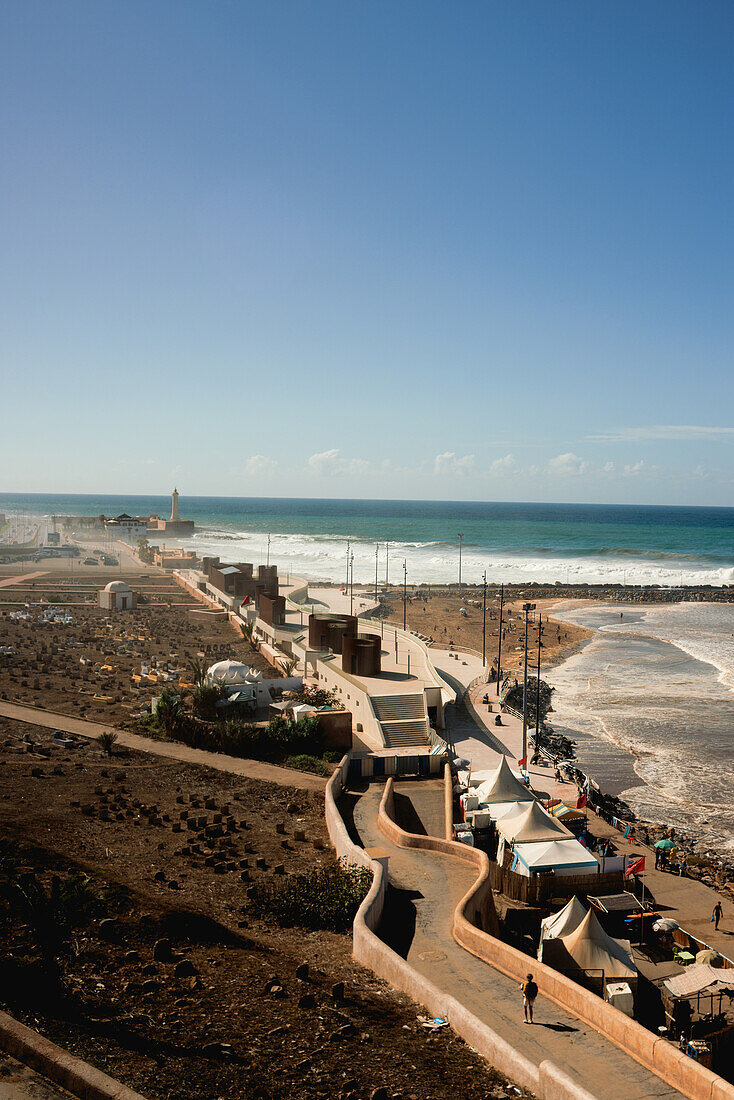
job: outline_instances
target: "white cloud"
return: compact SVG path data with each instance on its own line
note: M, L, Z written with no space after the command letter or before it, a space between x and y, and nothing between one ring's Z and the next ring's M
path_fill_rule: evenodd
M725 427L686 425L654 425L623 428L618 430L600 434L588 435L587 439L599 442L634 442L656 440L670 440L721 439L731 438L734 434L734 427Z
M338 448L333 448L323 452L316 453L310 456L307 463L310 469L323 476L336 476L346 474L357 476L365 475L371 468L371 464L366 460L360 458L346 459Z
M245 461L244 468L244 475L255 478L273 473L277 467L277 461L261 454L256 454L251 456Z
M646 468L646 464L642 459L633 464L625 465L623 470L624 476L635 476L641 473Z
M615 472L615 465L613 461L609 461L604 464L603 469L603 473L611 474Z
M463 476L468 474L474 469L475 455L466 455L462 457L458 457L455 452L444 452L436 455L434 463L434 474L441 476Z
M588 469L588 463L572 452L568 452L557 456L549 461L548 468L548 472L553 475L565 477L570 476L578 476L584 474Z
M513 454L509 453L503 457L495 460L490 465L490 474L500 476L509 476L518 472L518 468L516 460Z

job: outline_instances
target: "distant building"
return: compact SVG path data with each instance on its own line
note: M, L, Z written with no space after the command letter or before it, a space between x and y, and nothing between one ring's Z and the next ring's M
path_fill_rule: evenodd
M105 531L113 537L134 545L141 539L146 538L148 530L148 519L143 517L133 517L124 513L114 518L105 521Z
M180 519L178 506L179 496L178 491L175 487L172 496L172 504L170 520L163 519L156 515L151 515L148 520L147 530L150 535L166 534L181 537L192 537L195 532L195 525L193 521Z
M99 606L103 609L111 611L118 611L131 610L135 608L135 594L125 581L117 580L108 583L104 589L99 594Z
M153 547L153 564L166 570L181 569L193 569L198 565L199 560L195 552L191 550L185 550L181 547L167 547L164 543L162 547Z

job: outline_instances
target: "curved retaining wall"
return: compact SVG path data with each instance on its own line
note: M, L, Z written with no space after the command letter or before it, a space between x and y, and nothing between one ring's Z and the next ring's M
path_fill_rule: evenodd
M688 1057L665 1040L661 1039L594 994L539 961L533 960L533 971L538 975L544 995L588 1024L651 1071L692 1100L734 1100L734 1086ZM521 982L527 970L528 956L474 925L472 917L481 905L487 886L481 870L476 882L455 910L453 937L463 948L512 978ZM407 833L395 823L392 812L393 781L389 778L380 807L378 822L381 829L397 846L438 851L466 861L466 852L476 851L460 843ZM451 782L450 769L447 764L445 776L447 806Z
M353 956L360 963L428 1009L430 1013L447 1018L456 1033L501 1072L531 1091L541 1100L596 1100L593 1096L575 1083L559 1067L547 1060L536 1065L504 1040L453 997L432 983L384 943L375 933L382 913L387 882L387 860L371 859L364 850L353 843L339 811L337 802L347 775L350 754L346 755L333 774L326 787L325 814L329 834L338 855L352 862L370 867L374 876L372 885L357 913L353 926Z

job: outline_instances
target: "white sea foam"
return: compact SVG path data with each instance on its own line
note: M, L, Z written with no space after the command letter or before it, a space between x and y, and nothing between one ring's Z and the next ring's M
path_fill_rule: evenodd
M711 584L717 586L734 582L734 568L716 567L699 560L681 557L624 554L617 557L610 553L573 557L538 551L524 553L465 546L462 560L462 577L466 583L479 583L485 569L491 582L586 583L657 584L667 586L686 584ZM339 580L346 571L346 538L336 535L276 534L270 536L270 561L279 564L282 569L316 580ZM450 583L458 578L458 548L445 542L404 540L389 543L389 578L394 583L401 581L403 560L407 565L409 583ZM199 553L218 554L224 558L265 562L268 550L268 534L240 529L228 530L212 527L200 531L191 542ZM354 553L354 578L357 583L371 583L375 575L375 542L350 539L350 553ZM385 581L385 544L383 540L378 545L378 580Z

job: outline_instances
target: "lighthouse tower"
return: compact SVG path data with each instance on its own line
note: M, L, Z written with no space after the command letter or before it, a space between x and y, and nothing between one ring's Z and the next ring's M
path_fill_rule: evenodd
M178 500L179 496L178 490L175 487L172 496L172 508L170 520L172 522L179 522Z

